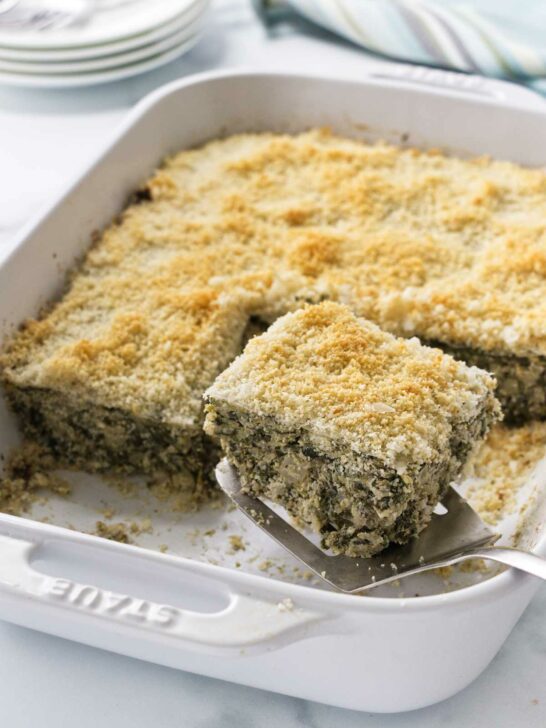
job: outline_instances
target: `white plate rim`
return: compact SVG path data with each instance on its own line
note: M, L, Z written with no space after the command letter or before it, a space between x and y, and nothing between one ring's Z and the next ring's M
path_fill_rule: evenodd
M0 73L14 73L39 77L60 76L75 73L89 73L95 71L104 71L124 65L131 64L141 61L172 49L199 33L201 27L198 19L194 23L155 43L123 53L80 62L68 63L31 64L5 61L0 57Z
M75 28L68 28L45 34L39 32L18 34L14 32L0 30L0 46L12 48L56 49L96 45L100 45L117 40L134 37L147 32L167 23L189 11L199 0L153 0L153 2L140 2L140 8L149 8L152 4L156 11L156 18L148 16L147 21L143 17L140 23L135 23L133 28L122 30L115 30L115 24L109 29L103 28L101 31L89 24L80 29L78 35L75 35ZM126 9L123 13L127 16ZM113 13L116 11L107 11Z
M51 50L30 48L26 49L10 48L0 45L0 61L35 62L65 62L98 58L121 53L155 43L176 32L190 26L198 20L202 20L208 9L211 0L195 0L194 5L172 20L159 26L148 32L117 41L102 44Z
M84 74L73 74L45 76L38 76L30 74L21 74L0 72L0 84L20 87L35 88L71 88L95 85L122 80L161 67L183 55L193 48L201 37L201 33L197 33L184 43L171 50L136 63L104 71Z

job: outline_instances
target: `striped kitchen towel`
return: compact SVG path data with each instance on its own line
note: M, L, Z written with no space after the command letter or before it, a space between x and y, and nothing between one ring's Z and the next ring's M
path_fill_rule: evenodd
M523 83L546 95L546 0L284 0L284 4L321 26L362 46L371 51L405 61L436 66L485 75ZM255 0L263 19L278 17L282 3L278 0Z

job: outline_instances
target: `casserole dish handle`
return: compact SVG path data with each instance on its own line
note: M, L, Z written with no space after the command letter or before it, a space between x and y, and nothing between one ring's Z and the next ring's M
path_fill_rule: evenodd
M192 567L183 560L154 553L144 554L141 549L77 534L70 534L64 537L48 539L38 543L0 534L0 615L24 626L34 626L34 620L47 612L51 625L60 620L81 622L82 632L92 617L96 625L128 635L137 631L140 638L147 634L151 637L163 637L193 646L199 651L219 653L270 650L305 637L310 624L322 620L325 616L293 605L290 600L272 601L239 591L235 593L216 579L207 580L221 593L222 605L216 612L193 611L126 594L114 592L94 585L48 575L36 569L32 562L53 545L67 549L80 547L83 540L85 550L102 560L105 571L115 566L117 571L136 568L141 571L143 558L147 563L148 580L160 583L162 575L172 581L174 575L181 585L192 579Z
M400 83L433 91L437 89L443 92L450 92L456 95L471 98L487 99L521 108L546 112L546 101L539 93L519 84L475 75L422 66L406 64L386 64L382 68L370 70L369 78L379 80L383 83L390 82L399 85Z

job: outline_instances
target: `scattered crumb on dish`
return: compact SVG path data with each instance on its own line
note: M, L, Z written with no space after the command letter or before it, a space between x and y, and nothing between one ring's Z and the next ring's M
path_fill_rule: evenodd
M245 551L246 547L245 543L240 535L230 535L228 539L231 547L232 552Z
M129 529L128 524L122 522L107 524L100 520L96 522L96 535L106 539L122 543L132 543L129 533Z
M518 492L528 479L532 471L540 460L546 455L546 422L532 422L520 427L514 428L496 424L485 442L481 444L465 468L464 475L472 481L465 495L486 523L495 526L516 508Z
M279 602L277 606L279 611L282 612L290 612L294 610L294 604L291 598L284 598Z
M45 450L35 443L28 442L11 451L4 468L5 474L0 480L0 511L12 515L19 515L29 510L34 502L48 492L62 496L70 494L71 486L67 481L52 472L52 460Z

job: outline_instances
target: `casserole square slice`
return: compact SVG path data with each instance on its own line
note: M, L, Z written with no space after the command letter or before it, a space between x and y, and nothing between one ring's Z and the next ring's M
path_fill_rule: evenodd
M403 543L419 533L429 521L434 508L447 485L457 476L476 442L484 438L493 421L500 418L500 408L494 396L495 380L486 372L458 361L436 349L422 346L417 339L405 340L382 331L374 324L357 317L344 305L326 302L290 313L277 320L264 334L251 340L241 355L215 381L205 394L205 431L219 439L229 461L237 468L244 489L256 496L264 496L284 506L293 517L322 534L322 546L355 557L366 557L381 551L391 542Z
M123 274L101 278L85 267L74 278L67 294L40 320L29 320L7 345L0 359L3 383L9 405L19 419L25 438L45 449L57 466L95 472L140 473L172 483L173 490L183 489L206 495L213 480L212 468L217 456L217 446L203 435L202 392L241 350L247 317L241 307L209 289L189 291L164 291L150 279L145 285L137 279L132 286Z

